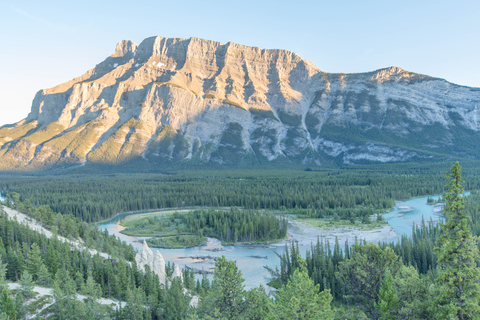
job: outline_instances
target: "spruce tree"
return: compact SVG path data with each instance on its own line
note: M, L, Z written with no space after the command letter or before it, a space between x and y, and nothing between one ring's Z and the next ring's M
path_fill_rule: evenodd
M438 277L436 282L438 287L438 294L436 298L436 304L439 318L470 319L477 319L480 312L479 304L480 300L480 273L476 265L479 255L476 239L471 234L469 224L470 219L465 212L465 206L464 191L462 186L461 167L458 162L452 165L450 172L445 174L448 180L443 197L446 202L444 209L446 220L441 226L443 233L439 238L436 250L438 266Z

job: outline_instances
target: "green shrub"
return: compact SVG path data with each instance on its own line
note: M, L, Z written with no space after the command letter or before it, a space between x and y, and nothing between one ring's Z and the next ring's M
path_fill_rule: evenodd
M216 99L216 96L210 93L206 93L205 95L205 99Z
M244 109L243 108L240 104L229 99L225 99L224 102L226 104L230 105L240 108Z

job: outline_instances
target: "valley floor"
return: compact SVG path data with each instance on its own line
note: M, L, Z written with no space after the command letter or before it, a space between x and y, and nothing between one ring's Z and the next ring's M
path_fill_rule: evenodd
M394 229L386 223L378 226L369 226L367 229L363 224L353 225L340 225L330 226L326 225L309 223L302 219L298 219L289 217L287 237L286 239L273 243L269 243L270 245L283 246L288 242L295 241L301 245L308 246L312 243L316 244L317 237L333 244L337 238L342 247L347 239L349 244L353 244L356 240L360 241L364 240L369 243L387 242L395 240L398 236ZM160 212L133 214L126 217L122 222L116 223L116 228L115 232L122 233L132 236L139 239L144 239L146 238L138 235L134 232L122 232L126 227L131 225L143 218L158 215L172 214L176 209L164 209ZM177 210L177 212L185 213L192 210ZM310 219L317 221L324 221L324 219Z

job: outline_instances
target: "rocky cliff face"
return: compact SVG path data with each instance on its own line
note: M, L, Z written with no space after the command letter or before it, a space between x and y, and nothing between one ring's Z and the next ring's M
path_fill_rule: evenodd
M82 76L53 88L39 91L33 101L30 115L18 123L0 128L0 170L35 170L61 166L134 163L154 167L172 163L264 164L270 162L288 162L294 164L320 165L328 160L343 163L404 161L409 159L457 156L480 158L479 122L480 89L458 86L443 80L408 72L394 67L361 74L327 74L294 53L282 50L267 50L230 43L225 44L194 38L184 39L153 37L145 39L139 46L130 41L120 41L112 55Z
M142 251L137 253L135 257L136 263L138 267L141 271L145 272L145 266L148 266L154 273L158 275L160 283L165 284L166 278L165 261L159 250L155 250L155 253L153 253L144 240L143 245Z

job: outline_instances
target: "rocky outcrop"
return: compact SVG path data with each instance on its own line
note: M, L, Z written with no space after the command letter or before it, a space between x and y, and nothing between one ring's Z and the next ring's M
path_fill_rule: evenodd
M20 171L83 165L116 165L132 163L152 169L179 162L234 164L244 163L261 165L270 162L281 161L297 165L318 165L330 161L344 163L405 161L420 158L462 157L480 158L479 119L480 89L455 85L444 80L417 74L395 67L359 74L333 74L325 73L293 52L282 50L268 50L231 43L226 44L195 38L186 39L153 37L145 39L139 46L130 41L119 41L113 54L84 75L53 88L39 91L33 101L31 111L27 118L13 125L0 128L0 170Z
M199 297L197 296L193 296L189 303L189 306L195 308L197 308L199 303Z
M180 265L175 265L173 274L172 275L172 281L175 278L180 278L181 282L183 282L183 274L179 266Z
M159 278L160 283L165 284L166 280L165 261L159 250L155 250L154 254L145 241L143 243L142 251L137 253L135 259L137 265L139 269L145 272L145 266L148 266Z

